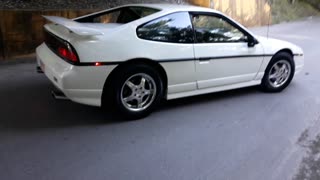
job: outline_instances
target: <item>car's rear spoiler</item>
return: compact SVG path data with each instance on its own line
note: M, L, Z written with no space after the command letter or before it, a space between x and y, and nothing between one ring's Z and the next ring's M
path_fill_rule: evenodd
M88 36L99 35L103 35L103 32L102 32L91 27L86 26L86 24L80 23L66 18L54 16L42 16L46 19L52 22L60 25L63 26L68 29L74 33L79 35L82 36Z

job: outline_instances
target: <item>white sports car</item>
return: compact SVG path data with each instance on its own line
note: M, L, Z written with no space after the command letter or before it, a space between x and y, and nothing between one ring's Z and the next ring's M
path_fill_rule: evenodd
M79 103L107 108L131 119L141 118L149 114L159 103L161 99L172 99L214 92L256 85L260 85L263 90L271 92L279 92L288 86L294 75L303 69L304 58L302 49L290 43L274 39L256 36L243 26L218 11L206 8L181 5L151 4L136 4L123 6L83 16L72 20L53 16L43 16L48 20L54 23L45 25L45 42L36 49L38 69L46 75L65 97ZM62 96L54 94L58 97Z

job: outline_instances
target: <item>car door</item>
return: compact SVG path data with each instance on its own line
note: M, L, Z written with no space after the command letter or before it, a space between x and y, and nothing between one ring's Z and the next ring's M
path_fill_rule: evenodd
M141 51L137 56L155 60L159 62L166 72L168 79L168 98L176 98L171 96L173 94L197 90L196 76L194 54L194 35L189 12L174 12L150 21L142 25L137 28L137 36L142 41L137 41L134 45L140 48L134 48L134 53Z
M196 62L197 85L199 89L228 85L251 81L255 78L263 60L263 54L264 54L262 46L259 44L248 45L248 40L254 38L247 32L231 20L219 14L208 13L204 14L198 13L191 13L192 23L194 28L196 41L194 47Z

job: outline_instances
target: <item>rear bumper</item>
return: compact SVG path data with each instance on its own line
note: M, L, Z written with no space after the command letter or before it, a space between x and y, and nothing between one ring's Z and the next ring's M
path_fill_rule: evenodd
M101 98L104 84L108 76L115 67L116 66L75 66L66 62L59 57L55 54L43 43L36 50L37 57L37 61L38 65L50 81L60 90L66 95L66 97L75 102L88 105L97 106L101 106Z

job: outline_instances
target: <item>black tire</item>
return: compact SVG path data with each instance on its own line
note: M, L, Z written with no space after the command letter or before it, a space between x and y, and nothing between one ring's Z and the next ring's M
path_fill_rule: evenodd
M286 88L289 85L293 78L295 70L295 67L292 55L286 52L280 52L274 56L268 65L265 71L265 73L261 83L261 89L266 92L280 92ZM278 66L282 64L281 63L287 68L284 68L283 73L289 74L284 79L282 83L277 83L277 78L273 78L276 70L275 66L280 67ZM290 72L286 72L289 70L290 68ZM278 81L281 82L281 79ZM272 82L274 79L274 83ZM276 76L279 78L281 77ZM282 73L277 73L280 74Z
M124 67L117 71L108 85L104 89L104 96L102 99L102 103L104 108L109 108L106 110L111 110L113 113L126 120L134 120L146 117L157 107L161 100L163 96L163 83L160 75L155 69L148 65L142 64L132 65ZM127 99L123 97L126 90L127 94L131 94L130 97L141 98L141 100L149 98L149 101L146 101L146 107L143 107L142 110L132 110L133 108L140 109L138 106L136 107L128 107L127 104L138 104L138 100L134 99L127 103L122 100ZM133 82L138 80L139 76L145 79L146 84L143 89L137 88L139 86L139 82ZM143 94L149 89L151 94L151 86L155 90L154 94L150 95L150 99L148 95ZM135 85L132 89L125 84L129 81Z

